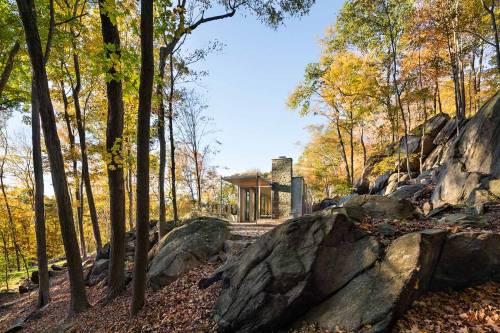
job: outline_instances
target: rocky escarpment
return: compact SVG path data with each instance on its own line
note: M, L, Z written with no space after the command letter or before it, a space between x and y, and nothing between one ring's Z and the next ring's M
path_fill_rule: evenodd
M241 254L228 262L209 279L201 282L204 287L217 280L222 280L222 290L214 308L214 312L221 331L234 332L264 332L300 326L307 322L317 323L320 328L334 330L340 327L349 331L378 332L387 331L395 320L408 308L412 301L428 290L444 290L448 288L460 288L489 280L500 280L500 234L484 232L451 233L446 230L425 230L404 235L386 245L363 230L362 225L349 216L350 208L328 209L314 215L290 220L264 235ZM469 264L474 257L477 263Z
M410 156L410 173L406 169L404 137L395 145L388 145L384 152L376 154L369 159L361 177L357 184L357 193L362 194L366 193L390 196L400 199L417 199L424 196L430 208L438 208L448 204L476 206L479 211L483 211L481 205L491 202L500 202L500 93L496 93L473 117L458 124L456 119L450 119L447 115L439 114L432 117L426 123L415 128L408 137L408 145ZM400 173L397 173L397 165L394 161L398 150L401 154ZM426 134L422 137L423 128Z

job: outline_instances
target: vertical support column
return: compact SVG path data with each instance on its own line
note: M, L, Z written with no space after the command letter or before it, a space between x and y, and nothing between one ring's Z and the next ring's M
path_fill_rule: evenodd
M255 198L255 222L257 223L258 220L260 216L259 216L260 198L259 176L258 172L257 171L256 175L256 179Z

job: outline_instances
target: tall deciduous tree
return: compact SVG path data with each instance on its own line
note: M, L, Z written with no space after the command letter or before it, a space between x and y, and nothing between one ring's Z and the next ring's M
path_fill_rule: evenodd
M33 80L37 97L46 146L49 157L53 186L57 202L59 219L68 267L71 297L69 311L70 315L84 310L89 307L85 292L82 267L72 213L70 195L68 189L60 143L57 130L53 107L51 101L47 75L45 67L44 55L42 49L36 17L35 7L32 0L17 0L19 11L24 28L33 74Z
M120 38L117 23L116 5L114 0L99 0L102 35L106 57L109 64L106 75L106 84L108 105L106 139L109 198L111 230L111 241L108 292L108 299L112 298L124 289L125 247L125 196L123 166L123 143L124 111L122 86L121 59Z
M133 297L131 305L131 312L134 316L143 307L145 295L147 263L149 220L149 148L151 103L153 86L154 72L153 40L154 36L153 27L153 0L141 0L141 22L140 26L141 46L141 66L139 96L139 105L137 127L137 185L136 198L137 202L136 207L136 241L134 265L133 288Z

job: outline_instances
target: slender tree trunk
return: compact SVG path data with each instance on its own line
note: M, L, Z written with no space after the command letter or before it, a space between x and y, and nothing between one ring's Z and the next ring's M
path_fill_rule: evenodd
M80 146L82 169L82 177L85 187L88 205L96 246L96 251L99 252L102 250L102 242L100 233L98 220L90 178L87 153L85 129L83 123L80 102L81 81L81 77L79 63L79 56L76 50L76 45L73 45L73 61L76 80L76 86L72 87L73 100L75 111L77 128ZM76 36L74 32L72 32L73 36L73 43L75 43Z
M354 184L354 139L353 132L354 124L353 115L353 111L349 112L350 118L349 136L350 150L350 160L351 170L350 175L351 173L351 184Z
M352 181L347 158L345 146L341 132L340 128L338 110L336 110L336 118L335 122L337 134L341 148L341 155L344 163L344 167L346 172L346 179L348 183L352 185Z
M137 200L136 209L136 242L134 266L133 291L133 297L131 307L131 315L137 314L144 305L145 295L147 264L149 220L149 151L151 102L153 86L154 72L153 39L153 0L141 0L141 22L140 26L141 44L141 68L139 94L139 104L137 128L137 192L136 196Z
M80 183L78 177L77 163L76 150L75 139L68 110L69 105L67 97L65 90L64 82L61 81L60 85L61 87L61 93L63 101L64 117L67 129L70 146L70 153L72 161L74 182L75 200L77 204L76 209L77 214L78 230L80 238L80 249L82 257L86 258L86 249L84 236L83 229L83 220L82 203L80 189Z
M159 154L159 225L158 230L160 240L166 233L165 227L166 217L165 190L165 177L166 155L165 119L165 114L163 85L165 79L166 53L166 49L163 47L160 48L159 65L159 80L156 92L158 99L158 136L160 149Z
M7 215L9 224L9 228L11 233L12 238L16 257L16 263L17 271L21 271L20 259L20 255L21 255L17 240L17 235L8 198L6 194L5 187L3 179L4 179L4 166L8 151L8 147L7 138L5 137L4 157L0 165L0 189L1 189L5 205L7 211Z
M4 256L4 261L5 267L4 274L6 286L6 289L8 292L9 288L9 274L8 276L9 270L9 258L7 245L7 241L4 233L0 230L0 234L2 239Z
M47 74L45 68L44 59L34 9L34 4L32 0L17 0L20 14L24 28L28 50L32 66L34 79L45 141L50 163L53 187L57 203L60 226L67 260L71 295L69 315L86 310L89 306L85 292L81 259L80 257L72 212L70 195L68 189L60 143L57 131L55 116L50 96Z
M107 164L110 211L111 237L110 260L109 273L108 294L107 299L110 300L123 291L125 284L125 198L123 168L123 156L122 152L123 144L124 111L122 93L122 84L121 80L117 75L117 69L112 65L108 70L108 74L112 79L106 82L107 91L108 109L106 139L106 146L109 160ZM106 57L111 60L111 57L121 59L120 38L118 28L112 21L108 15L109 10L104 10L103 6L115 5L114 1L99 0L100 8L101 27L104 45L114 45L113 49L105 48Z
M17 40L13 46L10 50L8 55L7 60L1 75L0 76L0 98L7 83L11 73L14 67L14 61L17 54L20 48L20 44Z
M363 168L365 167L367 159L367 152L364 140L364 128L363 123L360 129L360 141L362 146L363 154Z
M419 161L420 169L420 175L423 171L424 153L424 144L426 137L426 131L427 116L428 118L427 111L427 99L425 93L424 92L423 96L424 122L422 126L421 144L420 142L421 148ZM421 92L423 92L424 86L423 88L422 72L421 53L419 49L418 61L419 63L419 87Z
M176 170L175 147L175 142L173 128L173 109L174 87L174 60L172 55L170 55L169 67L170 81L170 88L168 106L168 113L167 115L168 119L169 133L170 155L170 165L171 187L172 200L173 216L174 221L178 221L177 195L176 194Z
M38 290L39 289L37 306L42 307L50 301L49 287L48 264L46 249L45 215L44 204L44 190L43 169L41 149L40 117L39 114L39 104L37 99L36 86L32 81L31 90L32 109L31 107L32 139L33 169L35 183L34 190L35 231L37 246L37 254L39 281Z
M489 13L494 37L494 46L496 54L496 59L497 69L500 73L500 54L499 35L497 25L495 9L496 3L497 0L491 0L491 7L488 6L484 0L480 0L485 10Z
M133 182L132 163L130 162L131 154L131 150L130 146L128 146L127 151L127 155L129 158L129 163L127 173L128 171L127 178L127 192L129 205L128 208L128 213L129 227L131 231L134 227L133 208Z

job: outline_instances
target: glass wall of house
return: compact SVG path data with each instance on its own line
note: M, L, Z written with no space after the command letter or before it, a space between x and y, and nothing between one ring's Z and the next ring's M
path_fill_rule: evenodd
M254 173L250 174L236 175L224 178L224 180L236 185L238 189L238 216L237 220L240 222L254 222L260 219L266 219L271 217L271 192L271 184L268 180L264 178L258 173Z

